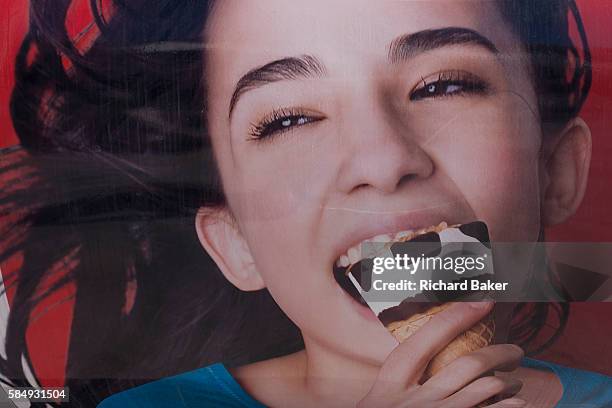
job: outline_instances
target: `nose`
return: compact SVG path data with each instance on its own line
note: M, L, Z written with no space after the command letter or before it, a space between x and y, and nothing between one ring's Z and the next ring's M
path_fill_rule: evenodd
M340 190L346 193L365 188L371 188L384 193L392 193L402 185L415 180L428 178L434 171L434 162L418 142L418 136L408 123L397 116L402 113L385 103L382 96L376 97L363 95L352 100L370 101L365 103L352 103L351 108L344 111L340 132L342 132L341 161L338 183Z

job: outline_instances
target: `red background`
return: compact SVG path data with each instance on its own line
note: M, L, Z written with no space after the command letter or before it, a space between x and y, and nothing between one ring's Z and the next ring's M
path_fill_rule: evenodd
M608 217L612 194L609 188L612 174L612 141L608 129L611 123L612 108L609 104L612 97L612 2L605 0L578 0L591 43L594 63L594 81L590 97L582 115L590 126L593 134L593 155L589 185L583 205L575 216L565 224L547 231L547 240L552 241L575 241L612 242L612 223ZM591 369L612 375L612 352L608 346L612 333L612 304L574 304L567 334L542 358L581 368ZM71 308L70 302L65 302L46 311L45 317L34 322L27 336L36 370L45 385L53 385L62 383ZM8 103L13 82L13 64L18 48L27 28L27 2L23 0L0 0L0 148L18 143L11 124ZM89 15L85 0L77 3L69 31L76 32L87 24ZM54 303L71 295L69 289L53 297L46 304Z

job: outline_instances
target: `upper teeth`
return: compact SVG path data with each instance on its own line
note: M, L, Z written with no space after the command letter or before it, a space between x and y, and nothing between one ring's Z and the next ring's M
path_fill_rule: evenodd
M367 239L348 249L346 253L340 256L336 262L336 265L340 267L347 267L360 261L363 259L362 252L362 248L364 244L373 242L380 243L386 243L393 242L411 235L415 231L410 230L406 231L401 231L394 234L393 235L387 234L378 235L372 238Z
M414 235L419 235L432 230L447 228L447 222L443 222L438 225L420 229L418 230L408 230L396 232L395 234L382 234L365 240L348 249L346 253L341 255L336 262L336 266L345 268L360 261L364 258L364 254L362 254L362 249L365 243L388 243L395 242ZM367 255L371 257L371 253Z

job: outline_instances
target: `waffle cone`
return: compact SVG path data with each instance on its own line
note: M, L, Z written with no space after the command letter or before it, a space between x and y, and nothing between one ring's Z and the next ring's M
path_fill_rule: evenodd
M492 343L495 330L495 325L491 313L465 332L459 335L432 359L425 371L422 381L425 381L430 378L451 362L460 357L471 352L487 346ZM388 331L401 343L412 335L435 315L451 305L447 303L442 305L433 307L422 313L416 314L405 320L390 323L387 327Z

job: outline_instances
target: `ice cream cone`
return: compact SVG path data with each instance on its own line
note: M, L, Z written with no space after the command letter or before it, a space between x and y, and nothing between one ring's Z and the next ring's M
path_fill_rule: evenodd
M431 360L424 373L422 381L426 381L438 372L444 367L456 359L471 352L487 346L492 343L495 330L495 324L491 313L484 318L467 331L459 335ZM405 320L390 323L387 327L390 333L400 342L402 342L411 336L434 316L451 305L447 303L439 306L432 307L423 313L416 314Z

